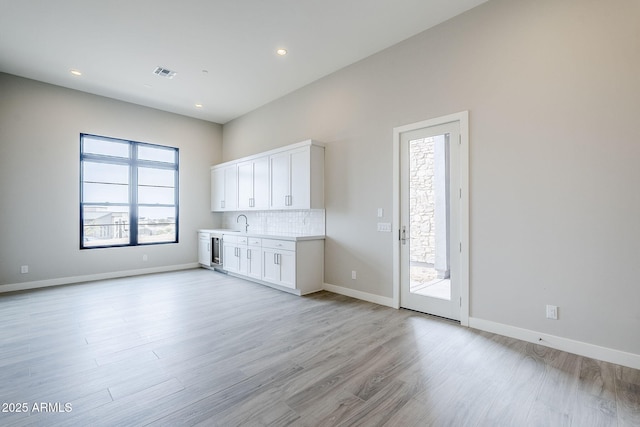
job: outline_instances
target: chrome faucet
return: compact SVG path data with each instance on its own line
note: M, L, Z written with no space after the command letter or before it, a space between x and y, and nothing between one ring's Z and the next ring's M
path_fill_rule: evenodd
M249 232L248 231L249 223L248 225L248 220L246 216L247 215L241 214L239 215L238 216L236 221L238 224L240 217L244 217L245 221L245 233Z

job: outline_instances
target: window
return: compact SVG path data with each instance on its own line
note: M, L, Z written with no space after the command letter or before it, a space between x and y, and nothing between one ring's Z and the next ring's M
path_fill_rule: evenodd
M129 246L178 242L178 163L179 151L175 148L86 134L80 134L80 249L104 247Z

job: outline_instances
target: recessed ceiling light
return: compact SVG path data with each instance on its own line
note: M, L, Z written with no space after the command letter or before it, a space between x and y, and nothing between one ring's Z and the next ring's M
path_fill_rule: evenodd
M287 54L287 50L283 48L280 48L276 50L276 53L281 56L283 56Z
M80 76L82 75L82 71L81 73L80 71L75 69L71 69L70 72L72 74L76 76Z
M197 108L201 108L204 106L201 104L197 104L199 103L195 104L195 107Z

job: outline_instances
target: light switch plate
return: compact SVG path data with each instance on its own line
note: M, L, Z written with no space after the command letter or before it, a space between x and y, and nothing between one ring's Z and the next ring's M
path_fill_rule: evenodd
M380 232L391 232L391 223L377 223L377 231Z

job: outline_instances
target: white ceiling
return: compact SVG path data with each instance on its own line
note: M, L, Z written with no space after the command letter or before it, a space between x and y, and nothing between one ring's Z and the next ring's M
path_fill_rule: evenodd
M487 0L140 0L0 0L0 71L66 87L218 123L224 123L335 71L399 42L482 3ZM153 71L158 65L176 71L177 75L171 80L154 75ZM281 46L290 52L282 58L274 53ZM84 74L78 78L69 73L72 68Z

